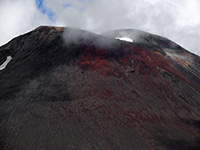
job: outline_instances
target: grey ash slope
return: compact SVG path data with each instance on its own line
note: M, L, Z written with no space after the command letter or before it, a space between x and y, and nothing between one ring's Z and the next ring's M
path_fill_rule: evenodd
M0 63L2 64L9 55L13 58L6 67L6 68L0 71L0 149L5 150L19 150L23 149L32 150L43 150L90 149L105 150L103 149L152 150L156 149L165 150L200 150L200 58L181 47L168 39L139 31L131 30L122 30L114 31L101 35L96 34L82 30L69 28L42 26L32 31L15 38L5 45L0 48ZM131 43L114 39L117 36L121 36L121 32L127 36L127 33L132 39L137 34L141 34L136 42Z

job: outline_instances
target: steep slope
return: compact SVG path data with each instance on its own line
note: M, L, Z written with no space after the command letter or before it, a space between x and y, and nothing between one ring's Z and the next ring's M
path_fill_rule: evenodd
M1 64L6 61L7 57L11 55L12 59L3 70L0 71L0 149L35 149L53 149L57 150L74 149L100 149L169 150L200 150L200 59L197 55L192 54L173 42L165 38L139 31L144 36L138 38L146 40L135 41L133 37L135 30L127 30L111 31L102 35L98 35L93 33L78 29L42 26L24 35L19 36L0 48L0 60ZM133 43L118 40L114 38L120 36L121 31L126 35L132 33L129 38L133 39Z

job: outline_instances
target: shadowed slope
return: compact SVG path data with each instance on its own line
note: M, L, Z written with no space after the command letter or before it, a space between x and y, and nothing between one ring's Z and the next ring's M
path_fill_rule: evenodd
M0 59L3 63L10 54L13 58L4 70L0 71L0 144L1 149L113 149L118 149L151 150L155 149L168 150L198 150L200 147L200 105L200 58L190 53L174 43L172 48L171 41L165 40L165 46L162 45L163 38L148 34L149 42L147 43L136 42L132 43L117 40L113 38L99 35L82 30L67 28L50 27L42 26L26 34L16 38L7 44L0 48ZM152 44L151 39L157 40L157 44Z

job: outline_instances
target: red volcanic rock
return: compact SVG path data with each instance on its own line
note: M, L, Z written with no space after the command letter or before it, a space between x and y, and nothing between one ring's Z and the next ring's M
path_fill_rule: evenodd
M4 150L21 149L53 149L57 150L76 149L95 149L166 150L200 150L200 58L171 41L165 38L140 31L132 30L120 30L112 31L99 35L82 30L67 28L52 27L42 26L24 35L19 36L0 48L0 59L1 65L9 55L13 58L4 69L0 71L0 148ZM133 40L132 43L115 39L115 37L127 37Z

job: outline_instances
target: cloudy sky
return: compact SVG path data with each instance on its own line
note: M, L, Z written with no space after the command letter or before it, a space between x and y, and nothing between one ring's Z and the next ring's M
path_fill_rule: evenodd
M148 32L166 37L181 45L190 51L199 55L200 55L200 0L0 0L0 45L3 45L14 37L29 31L40 25L46 25L67 26L85 29L98 33L104 32L108 30L127 28L131 28L143 30Z

